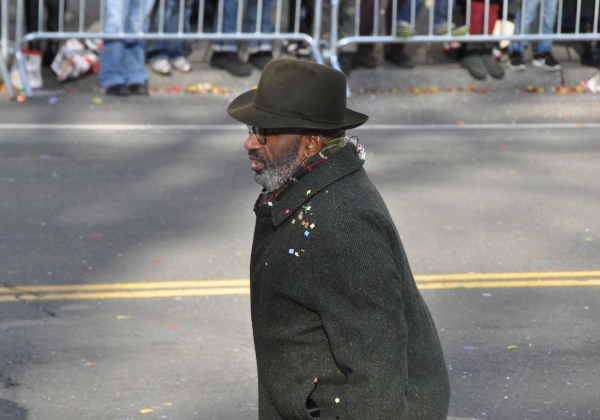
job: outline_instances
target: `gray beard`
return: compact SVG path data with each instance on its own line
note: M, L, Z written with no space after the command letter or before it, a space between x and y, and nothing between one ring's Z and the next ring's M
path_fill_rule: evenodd
M276 191L284 185L296 171L301 162L298 152L302 136L299 136L289 150L271 163L264 159L260 156L254 155L260 158L265 165L265 167L259 174L258 172L253 175L256 182L270 192Z

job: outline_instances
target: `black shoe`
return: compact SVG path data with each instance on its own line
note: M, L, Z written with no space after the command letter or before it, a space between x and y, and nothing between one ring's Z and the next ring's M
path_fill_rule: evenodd
M210 62L210 66L216 68L223 69L233 75L241 77L245 77L250 75L252 70L251 65L247 63L242 62L239 58L237 53L229 52L214 52L211 58Z
M129 96L130 92L129 88L126 85L122 84L119 84L111 86L109 88L105 89L105 94L109 95L120 96Z
M498 79L502 79L505 74L504 70L499 62L496 57L491 54L485 54L482 56L482 60L488 72L493 78Z
M399 48L395 47L397 48L393 48L391 52L385 54L385 60L392 63L397 66L401 68L410 69L414 68L414 64L411 61L410 57L404 52L404 48Z
M365 50L359 50L355 55L352 61L352 67L354 68L361 67L371 69L377 68L377 62L371 51Z
M596 49L595 47L584 52L581 56L581 64L587 66L595 67L600 68L600 50Z
M552 72L561 70L562 68L558 61L554 58L550 51L537 55L535 55L532 61L532 66L545 69L547 71Z
M479 80L483 80L487 77L488 71L486 65L485 65L481 55L477 54L468 54L461 62L461 66L467 69L471 75L475 78Z
M248 62L257 68L262 71L269 61L271 61L273 58L271 51L262 51L252 54L250 54Z
M136 83L129 86L129 91L131 95L149 95L149 91L147 85L147 83L141 84Z
M508 68L514 71L524 71L526 70L526 66L523 59L523 55L517 51L513 51L510 55L509 57Z

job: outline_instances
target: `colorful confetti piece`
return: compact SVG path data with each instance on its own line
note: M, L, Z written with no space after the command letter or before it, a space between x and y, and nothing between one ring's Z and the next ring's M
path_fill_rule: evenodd
M116 319L121 320L131 319L130 318L130 316L126 315L118 315L117 314Z
M516 345L511 345L507 346L507 349L510 350L515 350L520 349L520 347Z
M149 413L153 413L154 411L153 409L148 408L140 410L140 413L145 414Z
M289 254L294 254L294 249L289 249Z
M309 231L305 231L304 234L304 235L308 237L310 233Z
M173 85L165 87L159 88L150 88L150 92L153 94L160 94L177 95L183 93L191 94L210 95L223 95L227 93L227 89L223 87L216 86L209 83L197 83L199 84L187 85L186 87L179 85Z

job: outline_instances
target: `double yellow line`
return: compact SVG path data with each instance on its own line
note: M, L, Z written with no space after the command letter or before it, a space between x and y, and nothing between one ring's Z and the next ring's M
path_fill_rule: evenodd
M249 280L241 279L239 280L207 280L104 284L94 284L0 287L0 302L52 300L109 299L120 299L228 295L240 295L249 294ZM579 271L573 272L504 273L470 274L420 275L414 276L420 290L460 289L546 287L565 287L600 286L600 271Z
M123 299L198 296L242 294L249 294L249 280L203 280L197 281L146 282L134 283L68 285L26 286L4 288L0 288L0 302L46 300L103 299Z
M512 288L535 287L559 287L582 286L600 286L600 271L577 271L575 272L542 272L520 273L503 273L469 274L426 275L414 276L420 290L433 289L474 288Z

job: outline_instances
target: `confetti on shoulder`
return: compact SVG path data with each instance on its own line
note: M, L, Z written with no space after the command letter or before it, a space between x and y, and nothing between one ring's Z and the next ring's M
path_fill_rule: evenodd
M294 249L289 249L289 254L294 254Z
M307 194L308 196L311 192L311 190L307 190L306 196Z
M310 233L308 230L304 232L304 235L308 237Z
M312 229L316 226L315 225L313 222L310 226L311 230Z

